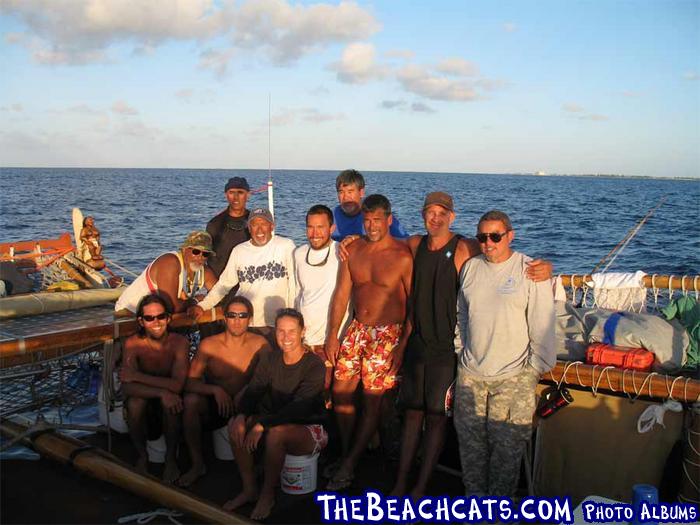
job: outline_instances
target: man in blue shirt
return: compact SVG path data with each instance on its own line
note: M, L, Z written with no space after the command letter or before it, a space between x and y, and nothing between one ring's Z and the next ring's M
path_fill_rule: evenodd
M336 187L339 204L333 211L336 229L332 236L333 240L340 241L350 235L365 235L361 210L362 201L365 194L365 182L361 173L353 169L341 171L336 180ZM390 233L395 238L404 239L409 236L400 223L396 213L392 212L393 221L390 227Z

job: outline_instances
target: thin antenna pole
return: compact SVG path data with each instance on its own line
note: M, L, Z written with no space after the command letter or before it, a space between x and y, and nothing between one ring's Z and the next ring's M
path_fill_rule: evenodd
M273 185L271 171L271 92L268 95L268 180L267 184L268 200L268 206L269 210L274 218L274 206Z

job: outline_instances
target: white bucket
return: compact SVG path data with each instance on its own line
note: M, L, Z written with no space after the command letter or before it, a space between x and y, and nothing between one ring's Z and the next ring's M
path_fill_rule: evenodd
M213 431L212 430L212 435L215 457L220 460L229 461L234 459L233 453L230 444L228 429L228 425L225 425Z
M306 494L316 490L317 482L317 464L319 453L302 456L286 455L285 462L281 474L281 485L282 491L288 494Z
M147 448L148 458L150 462L155 463L164 463L166 454L166 444L164 435L161 435L158 439L154 440L147 440Z
M128 426L124 418L123 403L122 401L115 401L113 409L109 411L109 427L119 433L128 433ZM98 406L100 423L105 426L108 426L107 407L104 398L104 392L103 385L100 384L98 395Z

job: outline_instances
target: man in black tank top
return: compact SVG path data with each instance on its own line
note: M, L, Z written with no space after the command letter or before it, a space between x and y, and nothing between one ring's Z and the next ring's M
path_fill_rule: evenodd
M464 238L449 230L455 218L453 199L448 193L434 192L426 196L422 212L427 235L413 235L407 241L414 258L414 267L412 293L413 331L407 344L402 371L401 398L406 410L398 475L391 495L404 495L407 491L407 480L421 437L421 427L426 419L423 458L417 482L409 494L415 499L423 496L429 479L442 451L448 415L451 408L451 394L456 373L456 358L454 342L456 321L456 304L459 285L459 273L466 260L482 252L476 240ZM551 263L536 261L529 276L536 281L551 278Z

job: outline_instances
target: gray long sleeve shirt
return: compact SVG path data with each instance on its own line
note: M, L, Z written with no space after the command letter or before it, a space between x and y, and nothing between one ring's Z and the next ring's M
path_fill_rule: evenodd
M526 263L531 258L514 251L507 261L500 263L489 263L483 255L474 257L465 264L461 273L458 300L457 328L460 346L459 366L470 375L485 380L499 380L513 376L529 365L541 373L549 371L556 363L555 341L554 337L555 319L552 288L549 280L536 283L525 277Z

